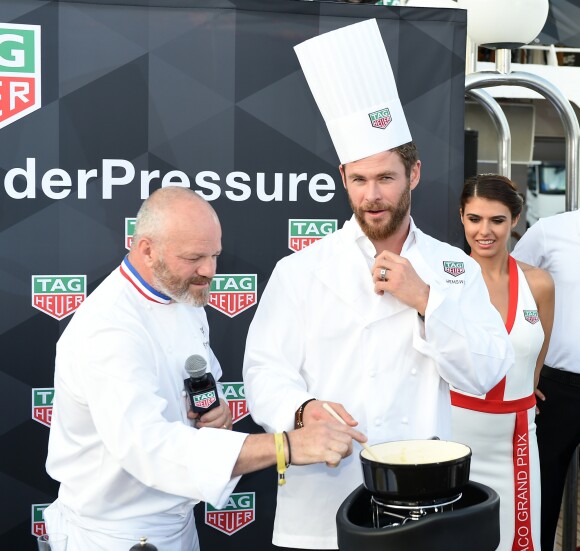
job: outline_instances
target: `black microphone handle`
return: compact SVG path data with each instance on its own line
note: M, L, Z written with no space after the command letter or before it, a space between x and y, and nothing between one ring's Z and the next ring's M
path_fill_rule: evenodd
M188 378L184 380L185 389L189 397L191 410L196 413L203 414L220 405L216 382L211 373L206 373L199 379Z

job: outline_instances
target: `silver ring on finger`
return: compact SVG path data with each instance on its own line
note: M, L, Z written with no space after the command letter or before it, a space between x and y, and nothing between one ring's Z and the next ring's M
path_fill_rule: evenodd
M387 279L386 277L387 273L387 269L385 268L381 268L379 272L379 276L381 281L386 281Z

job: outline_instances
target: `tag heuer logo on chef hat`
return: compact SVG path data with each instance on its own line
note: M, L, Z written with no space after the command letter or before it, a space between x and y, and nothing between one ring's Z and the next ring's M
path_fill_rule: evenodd
M328 129L341 164L358 160L399 146L412 140L400 100L390 62L376 20L371 19L316 36L294 47L308 84Z
M385 108L378 111L372 112L374 113L369 113L369 117L371 122L371 124L374 128L385 129L390 123L392 119L389 109Z

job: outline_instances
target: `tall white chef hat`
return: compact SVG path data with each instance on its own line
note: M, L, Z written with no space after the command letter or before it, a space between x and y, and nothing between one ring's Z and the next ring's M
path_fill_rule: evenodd
M412 140L399 97L390 62L375 19L371 19L326 33L305 41L294 48L311 91L325 121L341 163L352 162L401 145Z

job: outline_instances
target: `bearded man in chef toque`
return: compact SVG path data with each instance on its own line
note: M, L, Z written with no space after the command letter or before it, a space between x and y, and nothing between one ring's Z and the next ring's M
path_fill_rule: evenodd
M295 47L303 72L327 126L340 161L340 175L354 213L339 231L278 262L264 291L248 333L243 370L247 402L254 420L268 431L289 430L333 419L322 405L327 401L350 426L355 426L368 436L369 444L417 438L450 438L450 385L480 395L495 385L505 374L513 362L513 351L499 313L491 304L478 264L457 248L426 235L415 224L410 214L411 194L420 182L421 164L402 109L390 63L375 20L368 20L315 37ZM273 539L276 546L305 549L337 549L336 512L347 496L363 482L359 457L355 453L334 469L319 465L287 470L285 486L279 487Z

